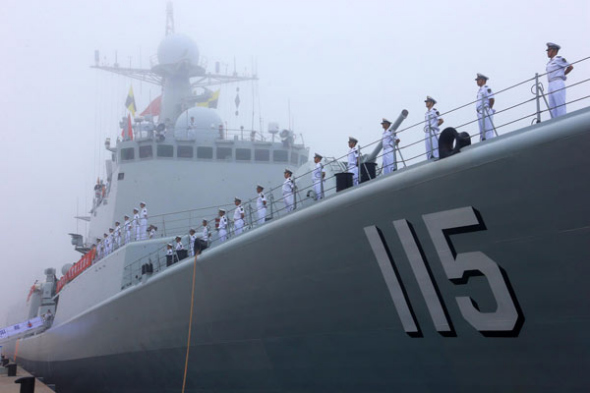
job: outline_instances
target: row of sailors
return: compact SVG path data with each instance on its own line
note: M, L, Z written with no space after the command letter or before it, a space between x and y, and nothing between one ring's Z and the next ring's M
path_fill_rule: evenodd
M555 118L566 114L566 100L565 81L569 73L573 70L573 66L564 58L557 55L561 47L554 43L548 41L546 50L549 60L546 67L548 82L548 99L551 118ZM475 80L478 87L476 102L476 111L478 122L480 142L497 136L493 122L495 98L492 90L487 84L489 78L478 72ZM425 102L427 110L425 116L425 148L429 161L438 158L438 139L440 128L444 121L440 116L440 112L433 106L438 102L432 97L427 95ZM395 170L394 149L400 141L391 128L392 123L384 118L381 124L384 130L382 137L383 151L383 173L387 174ZM350 136L349 143L348 165L349 173L353 173L353 181L355 185L359 183L358 172L359 154L357 146L358 140Z
M122 228L119 221L115 221L115 227L109 228L109 232L104 234L103 239L97 238L96 248L97 250L97 256L99 259L108 255L123 245L134 241L145 240L154 236L157 227L153 225L148 226L148 212L145 201L140 201L140 208L133 208L133 218L131 221L129 216L124 214L124 223Z
M189 243L188 250L191 257L198 255L209 246L209 242L211 238L210 228L209 228L207 219L202 219L202 226L196 230L192 228L189 231L189 238L188 236ZM172 256L181 254L181 252L185 250L181 236L176 236L174 245L168 242L166 254L168 260L166 264L170 265L178 260L176 258L172 259Z

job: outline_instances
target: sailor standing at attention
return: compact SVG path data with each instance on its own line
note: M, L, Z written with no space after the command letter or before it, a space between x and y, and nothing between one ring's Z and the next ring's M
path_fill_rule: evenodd
M145 202L141 201L140 204L141 211L140 216L140 230L141 240L146 240L147 238L147 229L148 217L148 213Z
M114 241L115 249L117 249L121 247L121 229L120 222L116 220L115 224L114 237Z
M136 229L135 230L135 239L136 241L140 240L140 234L139 215L139 209L135 208L133 209L133 213L132 228Z
M208 225L208 221L205 219L202 220L201 234L200 238L197 239L196 246L196 251L199 255L201 251L207 248L209 244L210 234L210 230Z
M266 209L267 202L266 198L263 192L264 188L263 186L259 185L257 185L256 189L258 194L257 203L257 214L258 216L257 225L261 225L265 223L266 217L267 207Z
M290 212L294 210L294 196L295 187L294 182L292 178L292 171L286 168L284 172L284 176L285 180L282 187L282 193L286 212Z
M547 55L550 59L546 66L546 70L549 84L548 89L549 107L552 118L567 114L566 107L566 97L565 84L566 76L572 71L573 66L560 56L556 56L561 47L555 43L547 42Z
M492 115L496 112L493 108L495 101L493 92L487 85L487 81L489 78L483 74L477 73L477 76L475 80L479 89L477 95L476 108L480 133L480 141L493 138L494 136L493 119Z
M126 244L130 243L131 239L131 235L132 225L129 219L129 216L125 214L124 219L125 241L125 245Z
M321 162L324 157L316 153L315 152L314 159L315 167L312 172L312 176L313 184L315 195L315 200L318 201L324 198L324 186L323 184L325 176L325 172L323 168L323 164Z
M395 147L400 141L397 137L395 133L391 128L392 124L389 120L383 118L381 123L383 130L382 138L383 158L383 169L382 174L390 173L396 170L396 164L394 155L394 151Z
M348 159L348 173L353 173L353 185L359 185L359 174L358 170L359 166L359 154L357 144L358 140L352 137L349 137L348 146L349 146Z
M237 197L236 196L234 202L236 206L236 207L234 211L234 224L235 234L237 235L241 234L244 226L244 220L245 214L244 209L241 204L241 199Z
M216 229L218 230L218 234L220 242L222 242L226 241L227 237L227 219L225 216L225 210L220 208L219 211L219 218L217 223L216 224Z
M425 101L427 109L425 116L425 125L424 130L426 134L425 143L426 147L427 159L431 160L439 157L438 146L438 140L439 126L443 124L444 120L439 117L440 113L433 106L438 102L433 98L428 95Z
M103 242L104 252L103 256L105 256L105 257L110 254L110 240L107 233L104 233L103 238L104 236Z
M197 238L195 230L192 227L189 231L189 247L190 255L192 258L195 254L195 241L197 241Z

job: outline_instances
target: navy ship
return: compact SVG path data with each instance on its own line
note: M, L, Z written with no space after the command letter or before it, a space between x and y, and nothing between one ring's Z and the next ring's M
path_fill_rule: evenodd
M149 71L163 87L160 122L146 116L124 126L126 137L105 146L112 154L107 163L109 186L94 200L88 235L73 234L73 243L84 255L75 266L64 266L59 281L53 268L46 269L46 280L32 287L26 321L0 331L2 352L62 393L101 392L471 392L475 391L586 392L590 387L585 371L590 367L590 342L586 332L588 291L584 279L590 272L590 207L586 201L590 188L582 173L590 164L590 107L540 123L544 93L535 77L537 109L532 124L481 143L468 144L451 129L442 133L440 143L441 159L407 164L398 150L398 171L377 177L369 168L361 185L347 188L338 184L339 174L347 170L341 158L325 158L325 198L317 202L311 187L309 149L272 124L268 134L225 130L215 110L194 106L191 78L208 75L198 64L198 50L188 37L170 33L159 46L159 62ZM267 222L255 226L255 199L244 202L249 229L223 243L215 236L202 254L168 264L166 245L179 234L186 243L186 233L206 218L212 223L219 207L234 195L253 195L256 182L265 186L269 202ZM143 198L149 206L149 222L159 228L155 237L126 243L99 259L95 254L96 239ZM295 212L285 212L276 178L286 166L292 168L299 188ZM377 143L363 158L366 169L381 154ZM408 115L403 111L395 127Z

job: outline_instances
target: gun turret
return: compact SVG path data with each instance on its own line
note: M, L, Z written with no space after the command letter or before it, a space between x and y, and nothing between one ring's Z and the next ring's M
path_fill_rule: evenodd
M379 154L382 149L382 142L380 141L371 153L363 156L362 161L363 163L375 162L376 158ZM398 129L401 124L407 117L409 113L405 108L400 114L393 124L390 127L390 131L394 132Z

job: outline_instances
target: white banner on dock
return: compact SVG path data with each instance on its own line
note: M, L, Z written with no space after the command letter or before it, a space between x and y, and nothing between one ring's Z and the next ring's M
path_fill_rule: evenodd
M16 324L8 327L0 328L0 340L10 337L15 335L24 333L30 330L42 327L44 323L42 317L37 317L27 321Z

